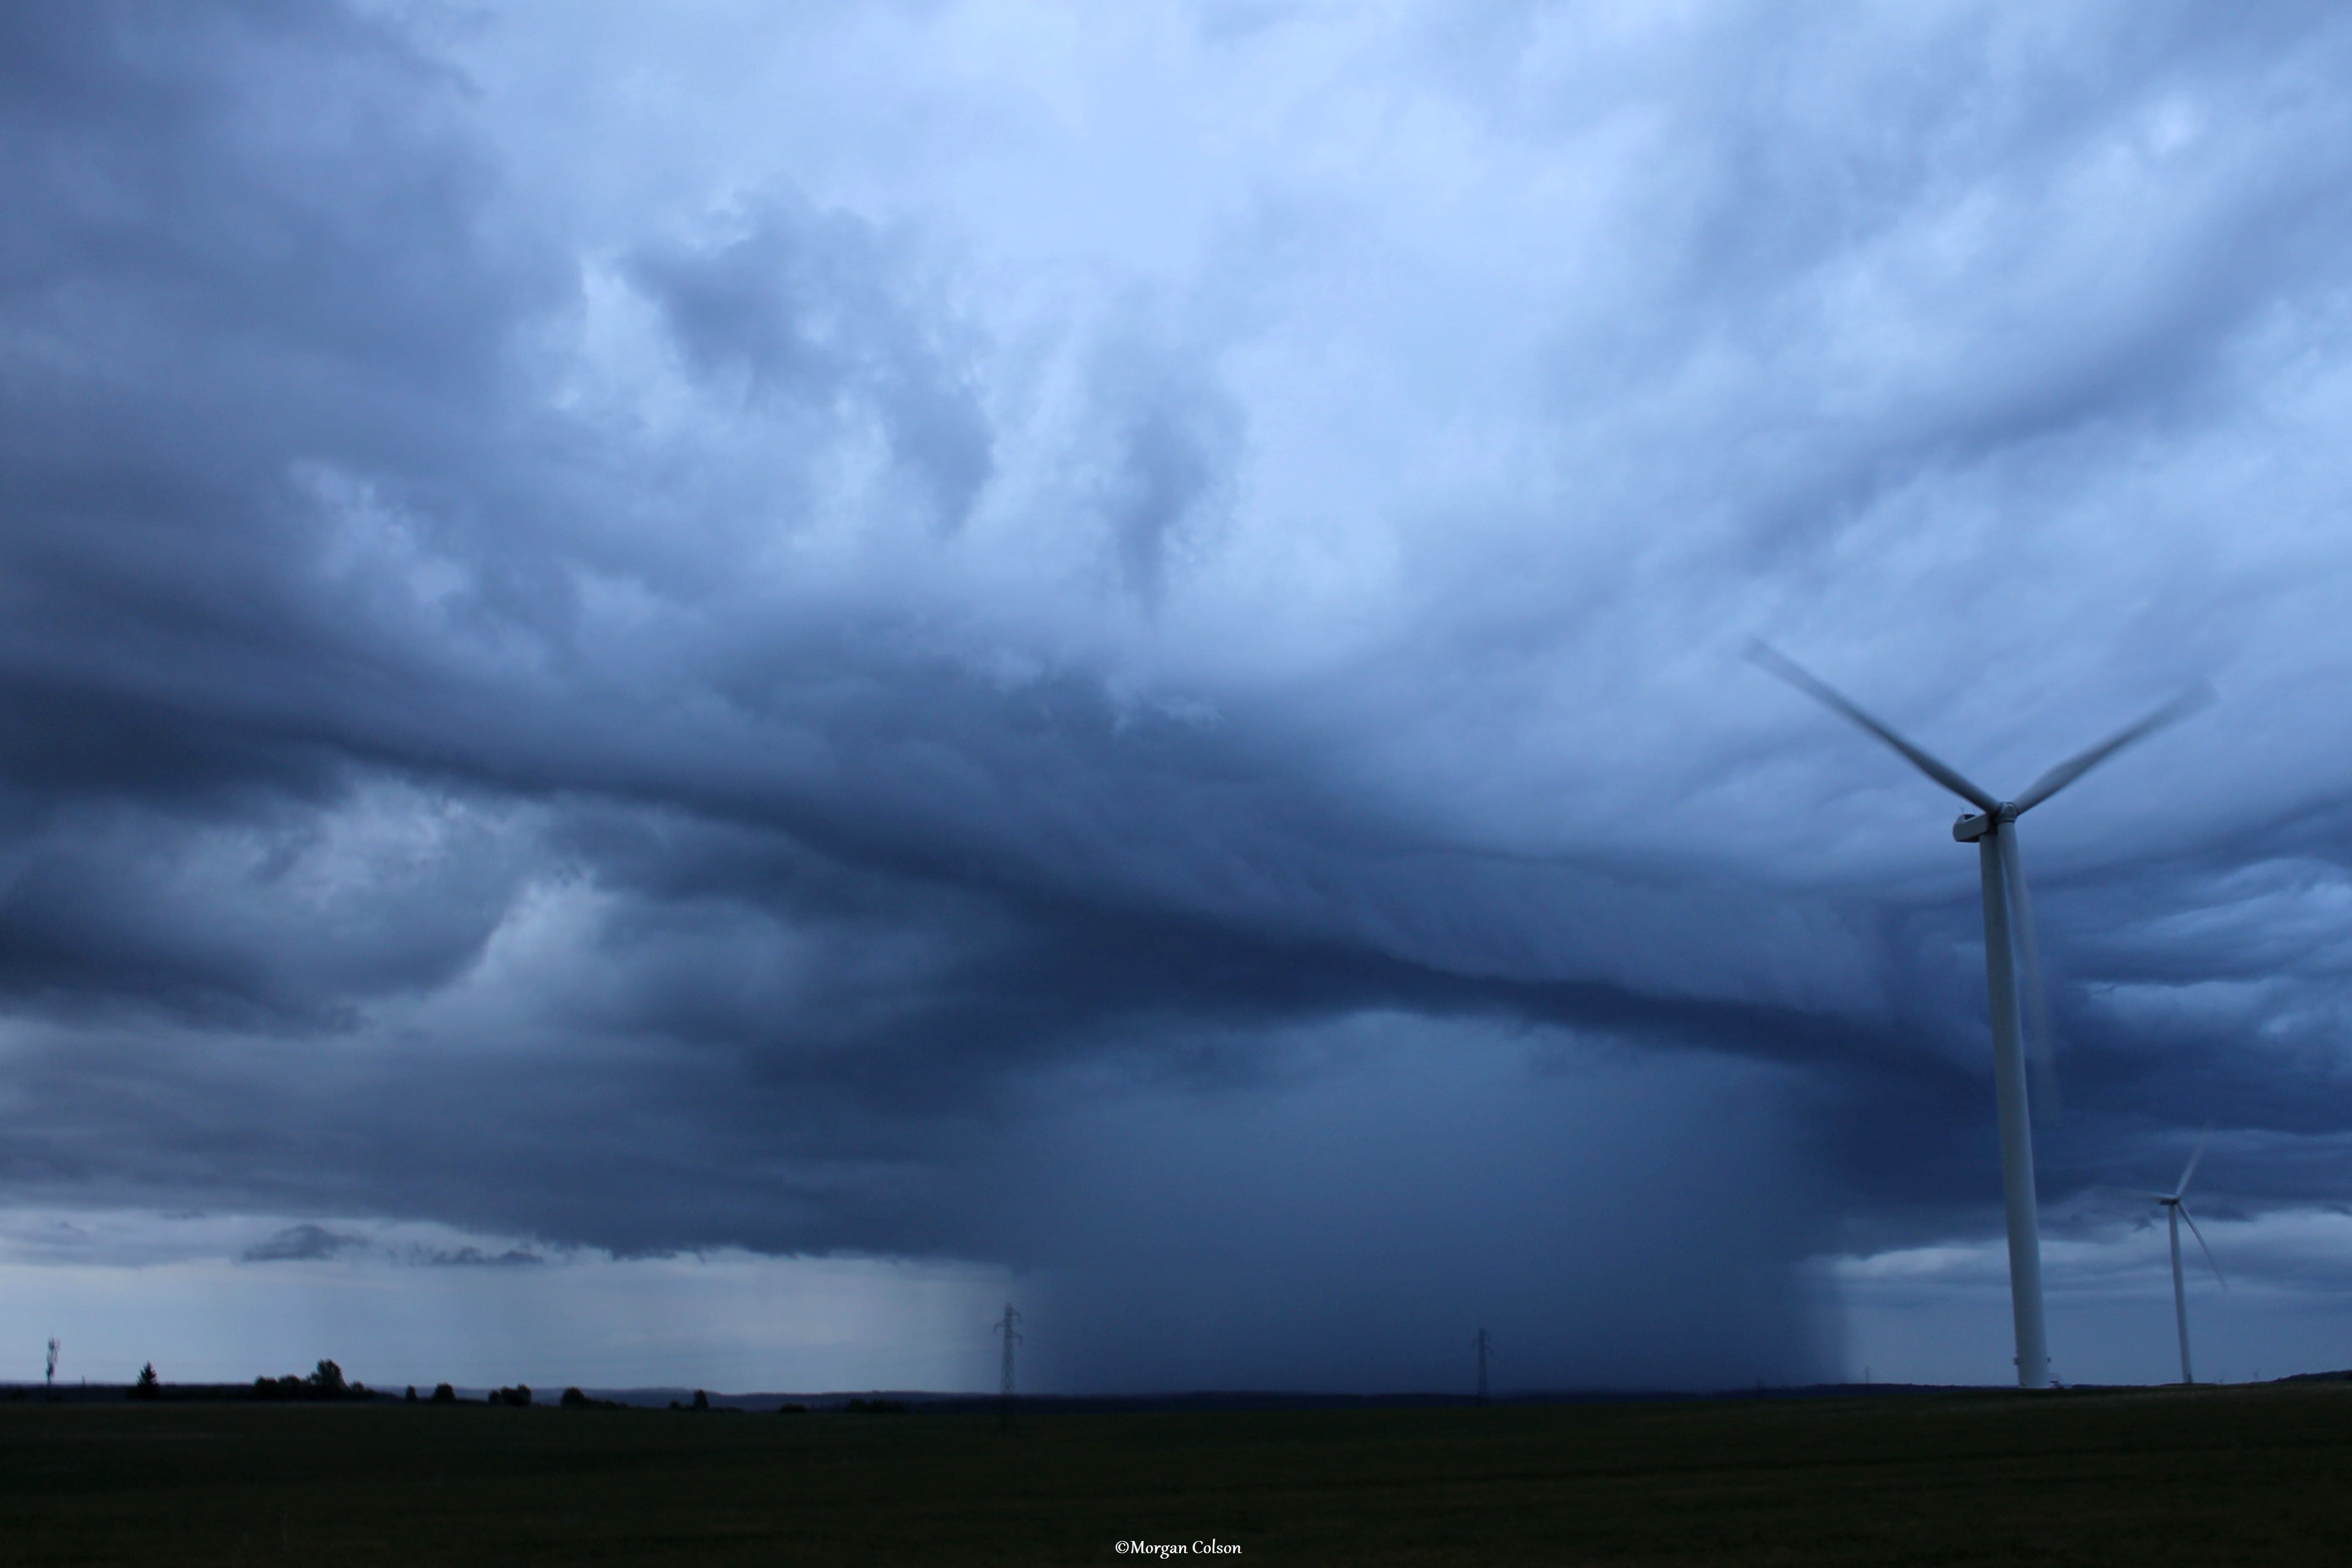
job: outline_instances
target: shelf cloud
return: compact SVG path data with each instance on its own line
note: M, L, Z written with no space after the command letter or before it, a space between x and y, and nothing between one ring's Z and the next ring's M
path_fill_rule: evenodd
M1768 8L884 5L652 16L632 8L188 7L124 2L0 14L0 1189L16 1204L278 1215L250 1263L335 1258L354 1215L515 1238L447 1264L726 1249L1001 1266L1055 1303L1067 1385L1429 1380L1488 1298L1529 1364L1562 1380L1701 1384L1833 1373L1840 1331L1807 1259L1979 1243L1999 1223L1976 878L1935 789L1738 657L1760 634L2000 790L2202 679L2222 700L2041 809L2026 826L2068 1095L2042 1147L2045 1205L2164 1175L2210 1121L2213 1212L2245 1220L2338 1204L2352 1173L2344 993L2352 967L2347 412L2352 412L2352 26L2330 8L1920 6L1857 17ZM1182 1326L1222 1311L1265 1331L1246 1351Z

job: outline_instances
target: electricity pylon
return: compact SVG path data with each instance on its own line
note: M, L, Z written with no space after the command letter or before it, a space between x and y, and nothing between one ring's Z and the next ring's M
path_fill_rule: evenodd
M1011 1429L1015 1394L1015 1345L1023 1340L1015 1326L1020 1315L1009 1301L1003 1319L993 1327L1003 1338L1001 1384L1000 1425L1005 1430Z

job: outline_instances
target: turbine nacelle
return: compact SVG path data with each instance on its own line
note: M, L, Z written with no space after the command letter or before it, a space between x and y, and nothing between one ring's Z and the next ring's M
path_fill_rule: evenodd
M2000 823L2014 822L2020 810L2012 804L2003 803L1994 812L1964 814L1956 820L1951 830L1956 842L1973 843L1984 838Z

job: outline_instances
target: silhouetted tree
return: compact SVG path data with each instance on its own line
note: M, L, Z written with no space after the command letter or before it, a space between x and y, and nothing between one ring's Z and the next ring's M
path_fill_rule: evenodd
M349 1393L341 1369L334 1361L321 1359L307 1381L312 1398L326 1400L341 1399Z
M161 1392L160 1382L151 1362L143 1365L136 1383L129 1392L129 1397L135 1399L151 1400L160 1398Z
M709 1402L706 1391L698 1389L694 1392L690 1408L697 1411L706 1411L709 1409Z
M453 1384L444 1382L436 1385L429 1402L436 1404L454 1404L457 1401Z
M592 1403L581 1389L575 1386L569 1386L564 1389L561 1396L560 1405L564 1407L584 1407Z
M406 1385L404 1396L404 1403L415 1403L419 1401L415 1385Z

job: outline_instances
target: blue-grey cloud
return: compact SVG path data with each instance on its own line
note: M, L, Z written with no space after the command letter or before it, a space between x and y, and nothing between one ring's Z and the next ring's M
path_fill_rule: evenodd
M362 1237L334 1232L310 1222L288 1227L263 1241L248 1247L240 1255L241 1260L248 1263L280 1261L312 1260L335 1257L367 1246Z
M853 218L814 213L785 195L760 201L730 226L740 229L696 244L646 245L629 259L625 273L656 307L694 374L765 410L781 413L806 439L840 439L835 425L852 405L880 419L891 452L925 492L941 527L961 525L992 468L990 428L955 355L951 320L894 290L904 265L882 235Z
M1070 1121L1109 1107L1148 1144L1320 1083L1366 1147L1413 1138L1412 1093L1328 1042L1374 1018L1425 1047L1513 1051L1529 1080L1618 1052L1675 1088L1635 1164L1720 1142L1752 1160L1755 1206L1619 1193L1623 1225L1521 1215L1631 1265L1650 1221L1725 1263L1705 1278L1657 1264L1654 1295L1756 1303L1726 1334L1792 1372L1822 1352L1801 1288L1755 1284L1809 1253L1981 1230L1994 1214L1975 875L1934 786L1735 658L1765 631L1969 771L2011 787L2194 678L2216 678L2225 703L2040 808L2027 828L2070 1100L2042 1148L2053 1214L2118 1171L2167 1163L2207 1119L2242 1157L2215 1200L2252 1214L2345 1191L2343 1019L2352 751L2330 721L2344 643L2345 110L2352 34L2327 10L2011 13L1965 5L1837 22L1736 6L1685 26L1549 7L1376 18L1206 9L1171 34L1101 17L1091 86L959 75L956 12L778 16L760 43L595 12L484 17L117 5L11 11L1 41L0 488L0 964L16 1116L0 1176L16 1194L404 1216L640 1253L703 1246L971 1254L1067 1272L1084 1236L1131 1284L1062 1287L1104 1313L1167 1285L1146 1230L1261 1274L1337 1235L1277 1191L1328 1177L1271 1160L1187 1210ZM1777 1086L1745 1103L1702 1088L1707 1062ZM1056 1181L1158 1216L1130 1236ZM1573 1281L1531 1264L1515 1311ZM1332 1299L1373 1278L1363 1235Z
M420 1260L430 1267L507 1267L545 1265L546 1258L526 1248L512 1247L492 1253L470 1244L452 1249L437 1249L423 1256Z

